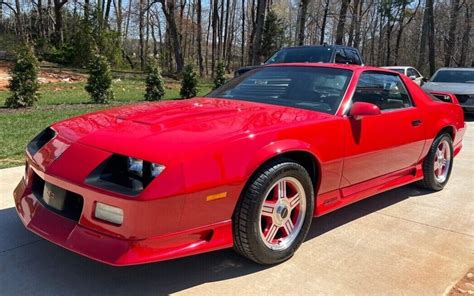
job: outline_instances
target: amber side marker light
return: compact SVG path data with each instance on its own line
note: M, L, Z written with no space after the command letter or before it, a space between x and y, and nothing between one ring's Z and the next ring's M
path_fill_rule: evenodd
M224 198L227 196L227 192L222 192L220 193L215 194L211 195L210 195L206 197L206 201L211 201Z

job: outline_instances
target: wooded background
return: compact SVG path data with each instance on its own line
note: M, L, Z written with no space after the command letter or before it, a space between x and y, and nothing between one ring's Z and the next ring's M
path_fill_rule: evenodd
M241 66L261 63L280 47L285 46L322 44L343 44L359 48L367 65L406 65L415 66L426 75L431 75L439 66L473 66L474 61L473 40L473 20L474 0L97 0L0 0L0 50L10 50L21 41L32 43L40 59L76 67L85 67L94 52L98 52L106 56L115 68L143 69L146 65L147 58L154 56L158 58L164 71L171 73L180 73L185 64L194 64L201 76L213 76L218 61L223 61L229 72Z

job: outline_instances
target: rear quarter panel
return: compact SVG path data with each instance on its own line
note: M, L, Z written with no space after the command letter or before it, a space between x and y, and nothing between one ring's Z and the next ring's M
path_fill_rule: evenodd
M461 144L466 127L464 120L464 114L462 109L458 103L451 103L435 100L417 85L407 77L401 76L408 89L417 108L423 111L423 125L424 123L427 142L422 153L422 159L426 156L435 137L445 128L451 128L452 130L451 135L453 139L453 146L457 147Z

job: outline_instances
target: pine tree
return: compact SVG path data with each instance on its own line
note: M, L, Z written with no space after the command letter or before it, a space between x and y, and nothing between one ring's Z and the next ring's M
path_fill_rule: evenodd
M284 36L284 31L283 22L273 10L270 10L267 15L265 21L263 33L261 50L260 51L260 55L265 59L275 52L276 50L280 48L283 42Z
M183 74L183 78L181 83L181 87L180 94L182 98L188 98L195 97L197 94L197 76L191 64L188 64L184 69Z
M157 59L152 59L148 61L146 83L146 87L145 100L150 101L158 101L162 99L165 93L164 86L163 78L162 78L160 69L156 60Z
M39 99L38 88L39 90L38 74L39 70L38 61L31 47L27 46L19 50L16 61L10 71L11 78L9 82L9 89L12 95L6 98L5 105L6 107L11 108L30 107Z
M106 57L96 54L92 60L89 65L89 77L86 84L85 89L90 95L91 99L94 103L108 103L109 101L114 99L114 94L112 90L112 77L110 65Z
M225 76L225 66L223 62L221 61L220 61L217 66L216 72L214 80L214 85L213 89L216 89L223 85L226 81Z

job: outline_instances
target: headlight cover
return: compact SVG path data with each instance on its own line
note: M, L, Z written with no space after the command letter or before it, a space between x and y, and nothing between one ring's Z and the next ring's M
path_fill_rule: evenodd
M86 183L93 186L123 194L133 196L140 194L153 179L161 174L164 170L165 166L140 159L121 155L114 154L97 167L86 179Z
M56 133L52 128L48 127L42 131L29 142L27 146L27 150L32 157L39 150L47 143L55 137Z

